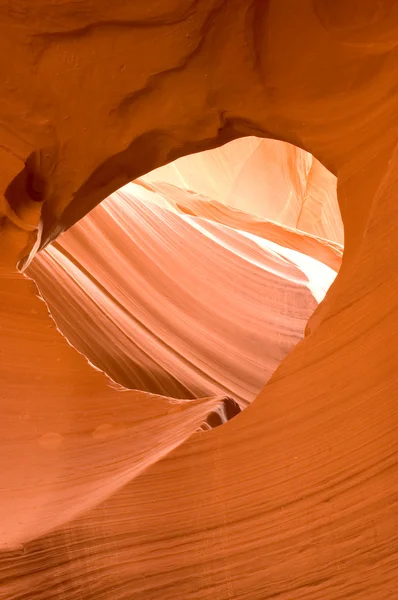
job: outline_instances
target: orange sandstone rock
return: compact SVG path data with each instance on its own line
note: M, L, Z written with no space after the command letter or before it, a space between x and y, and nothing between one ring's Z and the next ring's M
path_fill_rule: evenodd
M51 246L37 256L28 271L35 279L58 325L71 343L88 357L90 361L124 386L181 398L203 397L224 394L232 396L243 408L256 396L284 357L302 338L307 320L323 297L334 278L341 261L341 251L325 241L240 212L217 212L217 205L209 199L199 204L187 196L183 211L179 210L182 190L173 187L165 197L140 185L130 184L104 202ZM328 257L335 270L310 256ZM199 216L185 214L190 209ZM163 207L153 201L162 199ZM191 163L200 157L190 157Z
M300 0L153 0L133 2L14 0L0 3L1 50L0 153L0 288L2 437L0 596L1 600L127 599L310 600L380 600L394 597L398 586L397 447L396 263L397 249L397 4L392 0ZM111 389L105 376L95 371L58 333L31 281L14 270L17 264L75 222L122 185L184 155L222 145L233 138L253 135L287 141L305 150L337 176L337 193L344 226L345 253L339 274L308 324L306 338L288 355L250 406L223 426L192 434L223 399L173 404L169 399Z

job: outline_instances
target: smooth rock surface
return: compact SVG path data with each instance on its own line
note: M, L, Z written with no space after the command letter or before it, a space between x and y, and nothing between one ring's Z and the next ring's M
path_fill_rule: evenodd
M393 0L268 0L150 0L137 2L0 0L0 160L0 290L2 434L0 596L1 600L154 600L236 600L383 600L395 597L398 586L398 409L397 306L398 70L397 3ZM287 141L305 150L337 176L337 193L344 226L344 258L337 278L307 324L307 337L287 356L249 407L219 428L193 433L225 401L221 397L184 403L115 388L64 340L56 329L32 282L15 270L17 264L75 222L122 185L184 155L222 145L233 138L253 135Z
M201 164L204 157L198 154L147 175L136 184L129 184L113 195L35 258L28 272L36 281L58 325L69 341L95 365L124 386L180 398L193 398L224 394L233 397L243 408L252 401L285 356L302 339L306 322L329 288L341 263L341 247L333 243L223 205L202 195L160 182L150 185L149 181L179 169L180 175L188 168L205 182L210 171ZM324 199L326 211L319 196L320 213L339 214L335 193L335 181L330 177L330 188ZM250 164L245 163L246 139L234 141L235 164L242 177ZM215 169L221 157L227 162L231 149L227 146L205 158L213 169L213 177L220 173L219 191L224 173ZM274 185L274 191L289 204L301 200L300 192L293 187L285 195ZM264 202L270 203L270 193L265 185ZM277 170L275 166L268 174L272 181ZM283 174L285 166L282 162L278 170ZM273 147L289 145L275 142ZM251 198L249 185L245 196ZM284 186L290 182L286 176ZM242 153L239 166L239 149Z

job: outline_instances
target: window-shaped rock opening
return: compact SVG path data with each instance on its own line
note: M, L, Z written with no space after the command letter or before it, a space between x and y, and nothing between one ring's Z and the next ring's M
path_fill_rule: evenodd
M312 156L303 150L283 142L250 137L237 140L217 149L182 158L146 175L117 191L36 257L29 268L60 329L72 344L94 364L122 386L186 400L209 396L225 396L225 409L211 418L205 429L219 425L233 417L253 400L284 358L304 336L305 325L337 274L342 259L343 229L336 194L336 178Z

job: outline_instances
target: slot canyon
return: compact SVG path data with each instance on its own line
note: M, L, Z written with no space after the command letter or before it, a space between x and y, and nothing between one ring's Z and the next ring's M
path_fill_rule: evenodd
M0 600L392 600L398 596L398 352L398 265L398 211L393 207L398 175L398 3L392 0L49 0L0 0L1 53L0 138L0 387L2 423L0 449Z

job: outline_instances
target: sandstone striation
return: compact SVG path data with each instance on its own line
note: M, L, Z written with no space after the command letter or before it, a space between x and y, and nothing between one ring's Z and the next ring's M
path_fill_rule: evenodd
M66 0L0 0L0 127L0 370L2 413L0 492L0 600L148 600L201 599L233 600L383 600L395 597L398 586L398 517L396 301L398 142L398 4L393 0L149 0L145 2ZM85 259L94 272L93 257L77 240L85 225L55 239L123 185L140 178L134 186L164 197L177 182L141 179L143 175L182 156L209 149L247 135L282 140L298 147L274 159L296 177L310 173L310 198L323 197L322 164L337 178L337 193L344 229L344 256L338 276L308 322L305 337L285 358L245 411L232 410L229 394L186 400L119 387L91 364L61 335L30 278L16 269L27 266L39 249L47 248L36 260L55 310L60 282L67 283L71 301L63 316L83 305L82 293L99 289L100 273L95 269L95 286L82 268ZM299 220L303 235L282 219L275 226L281 203L263 203L276 212L246 217L245 240L253 234L267 246L286 239L285 248L331 268L338 260L338 223L304 210ZM174 209L166 209L170 222L178 212L178 223L208 222L225 243L226 230L236 218L236 198L211 197L209 190L180 186ZM78 269L62 246L76 242ZM252 151L253 173L263 150ZM105 310L106 290L95 306ZM276 175L270 189L283 184ZM217 213L210 224L208 210ZM110 200L97 210L106 211Z
M341 262L341 247L337 244L225 206L201 195L163 182L150 185L149 181L167 173L151 174L115 193L35 258L27 272L36 280L58 326L72 344L96 366L124 386L180 398L194 398L225 394L233 397L243 408L251 402L288 352L302 339L306 323L334 279ZM203 155L196 155L168 166L171 171L179 168L180 177L187 167L198 175ZM241 177L245 170L245 143L235 142L235 162ZM329 213L338 213L334 180L331 181ZM206 157L207 163L214 165L224 153L228 159L229 147ZM298 201L299 191L293 187L285 196L286 202ZM203 169L203 182L210 171ZM241 164L238 158L239 146L242 150ZM275 167L268 177L275 177Z

